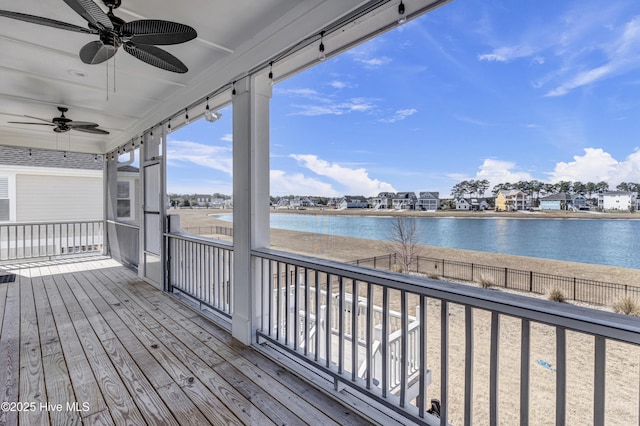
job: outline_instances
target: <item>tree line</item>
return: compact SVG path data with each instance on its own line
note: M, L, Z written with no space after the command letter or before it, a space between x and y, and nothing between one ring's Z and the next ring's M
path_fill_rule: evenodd
M565 181L560 181L556 183L547 183L536 180L520 181L513 183L500 183L494 186L491 191L492 195L495 196L501 191L506 190L518 190L530 195L533 198L538 198L542 195L548 195L560 193L578 194L582 194L590 198L595 194L605 192L610 190L609 184L604 181L597 182ZM482 180L465 180L453 186L451 193L455 198L476 196L482 198L490 186L488 180L484 179ZM622 182L614 188L620 191L637 192L640 196L640 183L630 182Z

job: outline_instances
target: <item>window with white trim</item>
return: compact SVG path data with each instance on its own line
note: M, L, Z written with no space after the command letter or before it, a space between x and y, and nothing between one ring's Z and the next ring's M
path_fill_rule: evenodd
M129 181L117 181L117 219L129 219L132 217L131 212L131 190Z
M9 183L9 176L0 176L0 221L10 221L10 210Z

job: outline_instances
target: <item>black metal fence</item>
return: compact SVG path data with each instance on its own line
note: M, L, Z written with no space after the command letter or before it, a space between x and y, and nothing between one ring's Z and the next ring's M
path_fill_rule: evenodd
M423 274L433 278L440 278L472 282L476 282L488 287L498 287L539 294L548 294L554 290L559 290L565 299L597 305L611 305L619 301L624 297L630 297L640 304L640 286L621 284L522 270L464 262L418 256L413 261L409 267L409 272ZM399 264L396 253L353 261L354 264L381 269L393 270Z
M233 228L224 226L199 226L197 227L188 227L182 228L187 232L194 235L223 235L233 237Z

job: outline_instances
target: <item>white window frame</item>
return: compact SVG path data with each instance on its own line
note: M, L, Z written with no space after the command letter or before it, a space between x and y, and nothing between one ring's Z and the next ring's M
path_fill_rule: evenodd
M116 205L115 212L117 220L134 220L135 216L134 210L135 206L135 195L134 193L135 189L135 185L133 180L129 179L117 179L117 186L121 183L128 183L128 197L119 197L118 189L116 186ZM129 200L129 216L119 216L118 207L118 201L123 200Z
M8 185L9 214L9 220L4 220L0 218L0 223L7 223L16 221L16 175L11 173L0 173L0 179L6 178ZM6 200L7 198L2 197Z

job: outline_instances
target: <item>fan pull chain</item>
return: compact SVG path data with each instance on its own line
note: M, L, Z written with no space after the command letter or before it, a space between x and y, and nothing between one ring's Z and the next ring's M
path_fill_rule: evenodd
M116 93L116 55L114 55L113 58L113 92ZM116 49L115 42L114 40L114 50Z
M106 100L109 101L109 61L107 58L106 65Z

